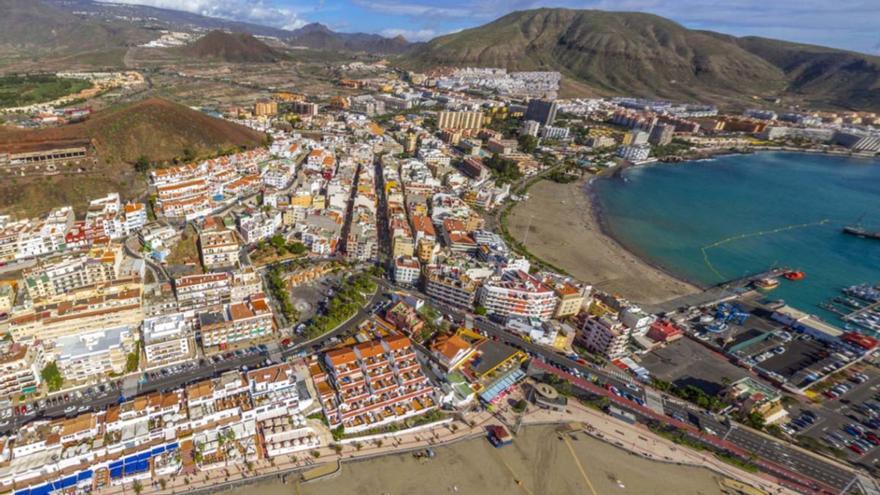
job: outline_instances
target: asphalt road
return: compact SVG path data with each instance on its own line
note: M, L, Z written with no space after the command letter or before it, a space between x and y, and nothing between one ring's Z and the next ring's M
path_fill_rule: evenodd
M809 454L779 440L757 433L731 422L732 427L726 426L706 412L691 408L686 410L698 418L701 426L709 427L718 437L771 462L775 462L801 475L841 490L850 485L854 478L853 472L814 455ZM477 329L507 344L524 350L535 356L539 356L543 362L559 367L577 370L585 376L592 374L598 377L601 383L608 383L622 390L627 382L618 376L611 376L604 370L589 366L585 366L546 348L526 341L488 320L478 317L475 323ZM466 315L448 307L434 304L442 311L458 319L464 319ZM666 414L672 414L678 401L664 396L664 409L669 409Z

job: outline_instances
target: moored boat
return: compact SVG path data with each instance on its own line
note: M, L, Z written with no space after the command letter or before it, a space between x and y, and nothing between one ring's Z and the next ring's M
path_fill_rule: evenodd
M753 284L756 289L763 291L769 291L774 289L779 286L779 282L776 278L767 277L754 281Z

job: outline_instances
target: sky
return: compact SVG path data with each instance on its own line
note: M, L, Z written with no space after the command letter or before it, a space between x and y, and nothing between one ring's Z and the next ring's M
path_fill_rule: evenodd
M141 4L187 11L215 17L246 21L282 28L293 29L311 22L319 22L337 31L377 33L388 36L402 35L411 41L423 41L441 35L481 25L513 11L544 7L557 7L648 12L670 18L690 28L712 30L740 36L754 35L829 46L880 55L880 0L579 0L312 0L111 0L117 3Z

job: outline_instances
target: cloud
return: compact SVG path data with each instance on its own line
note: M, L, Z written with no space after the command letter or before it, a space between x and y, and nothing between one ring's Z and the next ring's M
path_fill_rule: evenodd
M398 36L402 36L409 41L427 41L437 36L438 34L434 29L427 29L413 30L397 28L388 28L380 31L380 35L390 38Z
M288 7L281 7L271 0L98 0L103 2L142 5L189 12L206 16L230 20L248 22L285 29L296 29L306 24L296 11Z

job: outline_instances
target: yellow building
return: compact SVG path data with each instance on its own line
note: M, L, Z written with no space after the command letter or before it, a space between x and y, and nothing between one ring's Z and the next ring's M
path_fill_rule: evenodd
M278 107L277 102L266 100L262 101L255 102L254 115L258 117L267 116L273 116L277 115L278 111Z
M396 259L403 256L413 256L414 252L413 239L406 237L395 237L392 241L392 258Z

